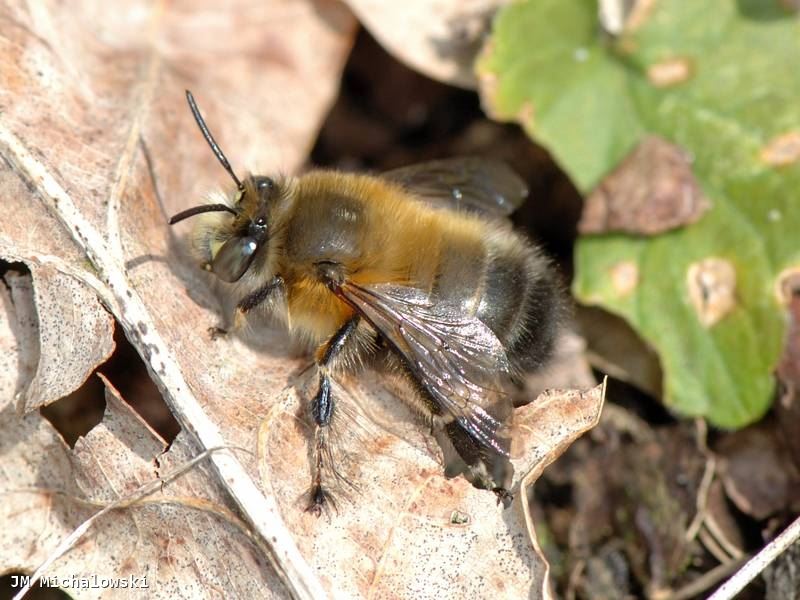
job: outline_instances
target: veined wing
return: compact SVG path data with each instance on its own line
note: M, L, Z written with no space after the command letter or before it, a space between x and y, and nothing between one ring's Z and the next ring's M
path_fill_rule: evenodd
M423 291L416 288L391 284L361 285L345 281L336 292L370 322L400 355L408 368L438 407L444 421L454 420L480 444L504 456L510 455L504 420L511 414L511 400L504 388L510 369L504 348L493 332L477 318L463 315L455 305L443 302L432 302Z

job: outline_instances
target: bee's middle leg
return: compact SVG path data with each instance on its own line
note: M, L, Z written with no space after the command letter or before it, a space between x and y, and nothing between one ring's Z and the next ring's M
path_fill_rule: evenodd
M347 320L331 338L317 349L316 356L316 363L319 375L319 384L317 393L312 401L311 412L315 424L314 437L312 485L308 495L309 502L306 510L319 515L325 503L331 500L330 494L323 488L322 476L325 466L325 458L329 456L327 435L334 409L334 400L331 393L330 371L336 359L354 338L360 321L360 316L356 315Z

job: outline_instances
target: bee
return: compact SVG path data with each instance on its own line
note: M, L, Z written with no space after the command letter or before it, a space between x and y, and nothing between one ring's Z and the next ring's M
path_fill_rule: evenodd
M170 225L197 216L192 243L205 269L231 285L237 299L234 322L238 326L258 306L281 318L290 332L313 344L318 383L309 409L314 431L307 509L317 514L333 500L327 480L337 477L327 435L338 404L331 379L379 362L410 384L409 404L423 415L442 450L446 477L464 476L476 488L491 490L508 506L513 467L510 461L512 394L526 373L538 368L550 356L559 321L559 286L552 268L540 250L514 229L507 218L524 200L528 192L522 180L504 163L476 158L445 159L394 170L378 176L315 169L298 177L237 176L206 125L190 92L186 92L189 107L208 145L236 185L223 202L200 205L173 215Z

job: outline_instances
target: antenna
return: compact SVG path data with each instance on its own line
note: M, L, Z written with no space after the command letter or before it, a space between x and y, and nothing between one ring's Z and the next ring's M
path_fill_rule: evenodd
M209 212L229 212L235 215L239 215L236 211L230 207L224 204L210 204L206 205L202 205L187 209L173 216L169 220L169 224L172 225L178 222L198 214Z
M219 162L232 178L240 191L244 190L244 186L235 174L223 152L214 139L200 113L197 105L191 92L186 89L186 97L193 116L203 135Z

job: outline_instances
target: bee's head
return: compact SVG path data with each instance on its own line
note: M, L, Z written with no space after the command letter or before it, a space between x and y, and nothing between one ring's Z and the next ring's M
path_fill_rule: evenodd
M212 136L201 116L191 93L186 91L187 100L198 125L217 158L235 182L237 188L225 203L204 204L183 211L171 217L169 223L174 224L187 218L206 213L228 213L204 219L197 229L195 244L201 249L205 262L204 266L222 280L228 282L236 282L247 272L259 250L267 244L269 237L269 210L273 200L278 194L277 185L270 177L250 175L242 181L235 174L226 158Z

